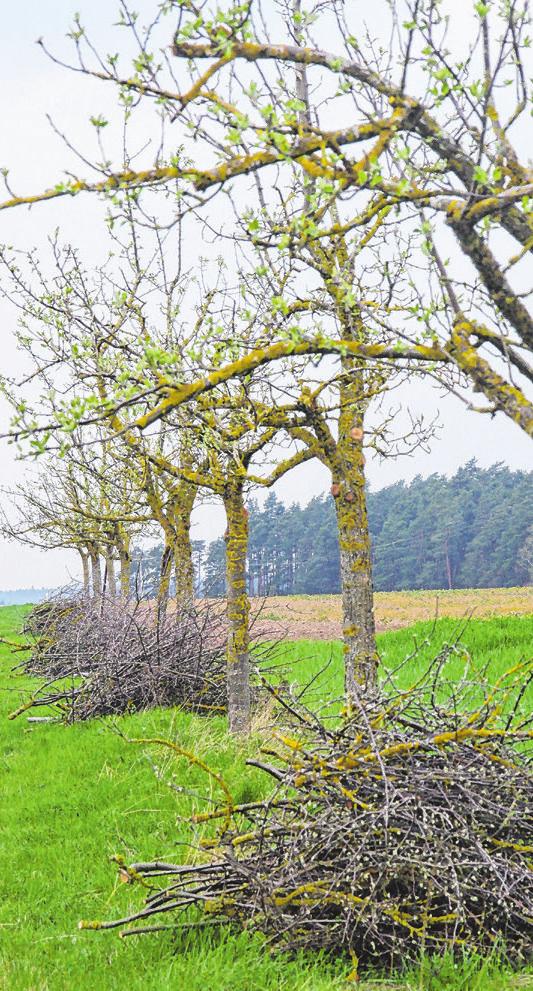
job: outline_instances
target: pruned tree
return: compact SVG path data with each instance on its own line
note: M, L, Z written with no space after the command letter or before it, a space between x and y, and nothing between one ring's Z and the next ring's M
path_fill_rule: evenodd
M299 450L275 453L276 465L269 475L254 473L254 458L268 461L279 432L277 427L261 420L258 414L258 404L251 400L251 383L246 388L234 389L207 405L193 407L187 427L188 434L193 438L192 448L204 452L195 469L191 464L175 465L159 456L151 456L160 473L212 492L222 500L226 517L225 545L227 622L228 626L227 659L228 702L228 720L230 733L249 733L251 719L249 643L250 639L246 565L249 529L245 495L251 485L271 486L277 479L314 456L315 452L305 447ZM172 430L172 417L167 426Z
M251 198L247 178L268 171L269 185L283 189L286 174L298 171L303 185L313 184L309 210L292 218L292 230L300 238L320 239L324 231L324 206L337 203L340 228L366 233L376 225L387 225L390 256L402 260L404 304L412 319L396 321L397 348L386 352L395 359L441 360L466 377L487 399L486 411L503 411L529 434L533 433L530 351L533 342L526 260L531 248L530 198L533 190L527 153L527 108L530 97L527 5L514 1L500 10L478 3L470 15L445 13L441 5L419 0L413 4L384 6L380 14L381 45L371 27L349 22L351 12L331 2L304 6L286 4L268 12L261 3L229 3L218 7L189 1L164 5L144 34L124 3L122 23L132 34L136 50L134 72L119 58L98 57L78 20L73 36L77 54L71 68L114 86L127 112L129 129L134 128L134 102L140 113L147 101L157 104L172 136L135 169L130 159L113 165L112 154L86 178L72 178L51 190L27 196L9 195L3 209L91 190L117 201L141 190L155 191L180 182L180 196L195 209L223 187L242 188L243 199ZM251 353L245 368L279 357L295 344L284 341L265 354ZM186 382L186 394L176 389L171 401L186 399L212 383ZM173 46L156 58L151 39L173 34ZM377 357L372 345L364 342L350 352L366 359ZM320 352L325 342L299 342L304 354ZM307 71L306 90L295 83L303 66ZM151 417L169 410L167 396ZM328 351L339 353L339 345L329 341ZM241 366L227 368L227 375L239 374ZM178 17L173 29L166 15ZM175 152L183 136L183 151Z
M149 534L151 522L131 474L125 469L118 445L114 444L110 452L95 434L87 448L82 442L82 433L78 430L73 437L74 443L63 459L45 458L35 471L13 489L2 490L11 504L11 510L3 509L1 528L4 537L42 548L74 548L81 558L85 595L98 601L104 592L113 600L117 595L115 562L120 566L120 597L124 602L129 599L131 541L140 532Z
M42 392L27 402L25 415L34 416L36 409L62 417L68 450L73 418L94 389L93 412L110 444L114 437L124 454L124 465L144 498L147 515L161 526L165 537L158 596L159 617L165 617L172 564L175 568L178 611L194 611L194 590L190 520L194 500L202 488L221 496L227 514L228 713L231 732L247 732L250 724L250 699L248 605L245 580L247 531L244 491L248 483L247 471L252 458L273 442L279 428L272 424L259 425L250 396L251 386L226 386L171 416L151 430L137 431L116 405L118 392L129 407L128 392L137 395L141 381L145 395L159 389L160 376L171 366L178 377L186 367L216 364L224 351L246 346L250 336L245 326L244 343L231 326L220 336L219 325L210 318L211 293L200 303L195 324L181 319L176 297L181 290L178 275L167 277L169 263L158 236L150 266L137 246L139 214L131 212L130 221L131 243L121 246L118 269L100 270L96 278L85 271L75 251L52 245L56 271L53 281L45 281L38 272L39 292L32 285L31 276L36 274L33 258L29 258L29 275L10 259L6 263L23 317L19 340L30 361L30 379L40 383ZM270 479L256 479L261 484L268 484L315 453L305 449L284 455ZM20 394L14 386L9 395L20 409Z
M165 533L159 605L165 611L172 559L176 560L178 604L185 609L193 608L193 580L189 526L194 497L202 487L215 492L224 500L228 522L228 615L230 619L229 671L238 672L237 656L242 657L243 684L247 684L247 604L234 589L245 589L246 528L243 511L243 489L251 460L283 432L295 446L289 457L281 455L270 473L250 479L260 485L271 484L301 462L317 456L331 472L341 550L347 697L354 698L356 687L374 692L377 682L377 656L374 627L371 565L364 477L363 422L369 403L388 389L392 367L382 360L369 368L350 353L370 336L353 302L347 304L343 283L354 297L361 288L355 270L359 241L348 248L345 235L333 232L318 245L298 244L278 265L278 228L290 225L290 218L265 218L261 239L254 237L257 269L239 272L239 293L212 289L200 300L195 325L179 320L175 298L182 290L176 275L169 279L163 241L157 238L150 266L138 241L140 219L145 231L158 232L128 203L129 243L119 245L120 283L112 270L98 273L99 301L75 251L52 245L57 273L53 286L39 274L39 296L11 257L4 255L24 317L21 344L34 360L36 341L40 347L38 377L55 376L57 363L65 367L75 397L59 406L56 389L48 388L42 399L49 418L57 416L67 437L73 417L92 418L102 421L129 451L151 512ZM168 390L168 410L154 418L163 425L150 437L151 413L138 414L161 390L161 382L186 377L195 369L209 368L213 387L191 395L186 410L174 412L176 386ZM224 368L229 354L246 369L249 356L268 351L270 338L279 338L285 359L275 375L267 360L268 375L225 376ZM337 342L341 369L316 367L298 347L284 348L283 341L321 339L328 354L330 333ZM10 394L19 412L18 429L33 431L36 404L14 390ZM302 281L302 265L321 280L312 292ZM380 315L389 305L375 289L375 306ZM249 723L249 704L242 702L247 715L236 721L243 726ZM47 318L51 310L60 331ZM218 382L216 368L224 371Z
M394 437L390 416L381 417L378 406L401 381L400 369L384 358L368 363L341 352L339 366L287 358L277 376L270 372L272 391L267 403L255 408L259 421L279 427L327 467L331 475L331 493L334 498L340 549L345 660L345 685L347 698L354 698L357 690L376 691L378 660L374 627L372 566L366 500L364 447L375 447L382 456L394 456L424 444L432 434L433 422L424 427L416 421L404 437ZM299 340L331 337L347 344L366 342L378 336L382 342L391 335L386 323L392 305L388 285L384 291L379 281L381 236L379 228L373 233L376 265L374 278L364 280L356 270L361 241L357 235L350 244L332 216L330 230L317 241L292 236L288 255L280 262L280 242L292 228L286 202L278 215L268 216L265 207L261 212L260 231L253 238L263 264L255 270L252 284L258 313L262 310L265 328L273 325L272 300L283 316L278 321ZM305 186L301 193L303 214L308 209L309 191ZM373 316L363 320L359 297ZM307 282L314 275L312 288L302 284L302 275ZM287 200L295 199L294 190Z

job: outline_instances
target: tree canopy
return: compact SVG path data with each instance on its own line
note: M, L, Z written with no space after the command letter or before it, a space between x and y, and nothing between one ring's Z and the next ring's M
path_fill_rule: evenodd
M195 3L190 0L172 0L155 8L152 23L144 28L123 2L121 21L130 38L121 55L99 54L78 18L71 35L75 51L70 67L113 87L124 117L125 136L121 161L105 149L106 119L93 119L105 153L100 160L86 161L87 178L72 177L49 190L5 198L2 209L88 191L107 197L115 216L133 196L164 217L205 213L224 215L224 235L292 258L341 230L349 242L350 263L327 277L365 326L365 340L343 341L322 324L310 328L294 320L272 327L268 338L204 375L193 369L166 370L136 421L142 429L202 392L292 354L349 353L362 359L444 365L451 370L450 386L460 392L465 376L485 398L484 411L503 411L529 434L533 434L530 352L533 342L527 264L532 238L530 199L533 190L527 157L528 109L531 103L527 6L515 1L499 9L479 2L469 11L449 10L444 2L382 5L374 22L361 23L360 12L333 3ZM133 155L137 121L146 118L146 105L153 110L153 124L142 155ZM272 316L292 306L282 290L270 298ZM356 257L357 286L352 279L351 256ZM294 189L299 188L308 205L304 211Z
M27 197L9 194L0 210L89 191L107 201L111 252L94 279L89 278L75 248L52 241L54 275L47 276L40 257L2 250L8 294L23 311L21 342L34 366L22 388L3 382L15 410L12 432L42 452L58 430L68 448L73 430L103 424L155 478L150 498L169 476L175 488L158 521L168 521L168 507L178 499L167 546L189 548L183 573L192 602L188 509L178 498L178 486L204 486L217 492L227 508L227 614L235 619L235 656L247 656L244 490L254 479L251 460L282 438L292 451L278 458L269 479L310 457L318 457L331 471L341 560L347 695L359 685L375 688L377 662L372 605L372 570L364 480L365 443L389 454L388 425L369 428L368 407L388 391L397 375L429 374L485 413L503 412L533 436L532 344L527 258L533 244L530 198L533 188L520 146L530 93L526 7L517 2L496 11L478 2L470 15L449 13L443 1L385 5L379 25L362 24L356 12L334 2L224 3L172 0L158 5L147 27L121 0L121 24L130 37L119 54L103 55L76 18L70 68L114 92L124 121L120 157L106 147L108 119L100 114L91 118L99 143L98 158L79 152L88 174ZM452 535L443 538L447 585L457 580ZM178 439L170 456L157 445L159 425ZM206 254L188 250L201 230ZM31 394L37 379L44 386L38 398ZM478 408L470 388L485 396Z

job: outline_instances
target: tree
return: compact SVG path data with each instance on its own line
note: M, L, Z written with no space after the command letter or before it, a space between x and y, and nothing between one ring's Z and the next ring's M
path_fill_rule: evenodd
M249 483L270 485L285 472L315 455L306 449L284 452L269 476L249 475L252 459L272 445L279 429L274 423L258 422L253 394L262 386L259 376L245 386L237 383L197 399L185 412L170 413L159 427L140 435L116 407L117 390L126 398L131 389L136 396L142 380L146 394L158 389L161 374L172 367L176 375L193 363L196 368L220 360L220 351L246 345L249 338L228 333L222 339L211 319L211 302L219 296L214 290L200 301L195 327L180 321L179 297L182 283L179 266L168 276L171 260L164 251L164 240L156 226L130 203L127 224L129 239L125 243L113 234L115 250L108 266L88 274L73 249L53 244L55 275L46 281L31 257L25 260L30 276L11 258L6 261L22 315L21 348L29 355L31 380L40 382L43 393L29 401L25 412L33 417L36 409L64 418L67 435L80 419L80 408L93 389L98 408L96 418L107 426L107 438L118 438L128 457L128 470L142 493L151 517L163 529L165 540L158 591L158 617L165 617L172 567L174 563L177 607L185 613L195 608L190 519L194 501L200 489L209 489L222 497L227 515L228 713L230 732L247 732L250 722L248 603L246 585L247 513L244 506L244 492ZM17 392L10 392L12 400L21 408ZM31 275L37 274L38 293L31 282Z
M332 1L264 19L261 4L231 3L216 9L189 1L165 5L155 19L160 29L166 14L179 14L170 58L157 59L149 44L151 27L141 34L135 15L123 16L124 28L132 30L138 52L131 73L118 57L96 59L79 21L73 34L78 58L73 68L115 85L131 126L132 105L156 100L167 120L194 133L194 144L178 154L158 145L157 161L143 169L102 164L98 180L75 179L29 197L10 196L3 208L90 191L116 198L138 189L158 189L180 180L180 194L196 204L230 182L268 169L283 182L283 169L298 169L303 183L312 181L315 199L307 215L294 218L291 232L298 238L321 238L324 203L336 200L341 228L367 230L384 224L392 234L391 217L397 216L398 255L406 264L401 289L412 312L415 335L403 321L396 334L413 358L442 360L465 374L489 401L488 410L502 410L531 435L533 430L528 353L533 343L532 323L522 291L520 261L531 251L530 172L519 151L530 92L528 65L527 8L515 1L500 11L478 4L469 23L461 13L460 33L467 41L451 52L443 38L449 19L439 4L420 2L406 8L406 19L396 4L386 10L390 23L381 27L393 49L374 47L371 35L348 23ZM319 85L310 120L302 121L303 101L295 96L289 71L305 67ZM466 261L445 265L450 248L450 234ZM188 89L176 83L173 61L190 78ZM416 278L422 259L421 250L431 278ZM313 38L319 32L328 40L329 50L318 47ZM202 165L212 147L219 162ZM266 358L254 353L247 368ZM509 100L510 84L515 86L516 99ZM463 292L465 263L468 289ZM401 359L401 347L390 356ZM179 389L171 400L181 401ZM358 353L374 357L366 348Z
M500 463L484 470L472 459L450 478L436 474L424 479L418 476L410 484L398 483L368 494L368 508L375 589L379 591L416 589L471 588L517 586L527 582L531 563L531 528L533 524L533 473L511 471ZM340 592L340 554L334 503L329 495L313 499L304 508L297 505L285 509L271 493L261 510L254 500L250 501L249 587L253 594L335 594ZM211 544L208 553L214 563L223 541Z
M85 595L99 600L104 592L113 599L117 594L115 561L120 565L120 598L125 601L129 599L130 576L130 543L137 533L150 531L150 520L129 472L124 470L119 445L114 444L111 451L93 436L90 449L82 444L82 434L78 431L75 436L75 444L63 459L52 458L43 460L38 471L13 490L4 490L13 506L13 513L3 513L2 531L6 537L45 548L58 547L73 547L81 557ZM106 566L102 575L102 560Z
M369 495L369 512L376 590L503 587L523 584L524 573L521 569L521 549L527 541L527 535L533 520L533 477L531 473L513 472L500 463L483 470L471 460L450 479L437 474L425 479L416 477L409 486L400 483Z
M221 537L209 543L205 566L205 575L206 591L209 596L218 597L224 596L225 590L224 580L226 549L224 539Z
M196 471L187 465L173 466L158 459L159 467L191 484L208 489L220 496L224 505L227 524L224 540L226 544L226 593L228 628L227 665L228 699L228 725L231 733L249 733L251 721L249 635L249 606L246 565L249 530L249 513L244 504L245 489L250 484L269 486L276 480L315 454L305 449L283 457L278 456L276 466L272 474L259 476L252 474L252 462L260 453L263 457L276 437L278 431L267 422L263 423L256 417L257 407L250 400L250 383L247 389L242 389L213 408L201 410L201 430L207 455ZM192 421L187 424L189 434L196 435L199 427ZM201 437L195 436L199 446Z

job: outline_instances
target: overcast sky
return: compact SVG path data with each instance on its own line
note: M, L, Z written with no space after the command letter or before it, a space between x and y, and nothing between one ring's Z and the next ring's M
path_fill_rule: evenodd
M26 0L3 0L0 39L0 64L2 99L0 106L0 167L7 167L16 193L36 192L60 182L65 166L83 174L82 167L70 156L45 117L50 113L61 130L73 137L90 133L89 117L98 113L106 102L101 88L50 63L36 42L41 35L53 51L65 50L64 39L76 10L92 28L106 53L115 50L107 27L114 18L112 0ZM441 426L429 452L417 451L413 456L380 463L368 453L368 480L374 490L402 479L410 481L415 475L452 474L471 457L486 467L500 460L514 469L533 470L533 443L501 413L492 418L467 411L457 400L427 383L396 393L393 402L431 419L438 415ZM44 245L47 236L59 225L63 240L82 245L89 264L98 260L98 228L103 212L94 199L86 197L0 213L0 242L27 248ZM40 553L0 541L0 589L61 585L78 574L76 555L57 552ZM304 504L330 486L326 470L312 462L281 481L275 491L286 502L297 501ZM17 315L0 302L3 366L16 369L17 357L12 334ZM222 511L211 505L199 510L193 536L207 540L220 535L224 528ZM2 443L0 449L3 485L22 479L25 465L15 464L13 449ZM9 412L6 406L1 406L2 430L6 430ZM134 5L138 11L153 9L154 4L146 0Z

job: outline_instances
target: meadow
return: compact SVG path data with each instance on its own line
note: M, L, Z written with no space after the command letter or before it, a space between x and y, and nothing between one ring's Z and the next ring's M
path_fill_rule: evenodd
M139 889L122 884L109 857L118 853L130 860L191 858L201 833L193 837L186 819L203 804L203 796L216 798L216 783L184 758L171 759L164 748L129 742L125 738L166 737L201 759L224 778L236 802L251 801L267 793L269 782L265 775L244 763L268 737L268 717L259 712L252 735L246 742L228 738L223 717L201 718L173 710L137 713L113 723L106 720L68 726L6 719L31 687L31 678L10 676L10 669L19 658L0 644L0 775L2 799L0 803L0 991L73 991L78 988L156 991L179 988L216 991L315 991L348 988L349 962L264 954L260 937L230 933L217 925L200 934L186 929L178 935L166 932L120 939L118 932L78 931L78 921L122 917L139 906ZM400 675L408 682L416 679L445 642L459 643L448 671L459 678L469 655L477 668L487 665L491 680L521 659L533 656L533 614L473 619L467 625L456 618L446 618L380 634L379 647L384 665L394 669L404 657L413 655ZM482 989L533 988L533 972L512 973L496 957L486 963L472 959L429 962L406 975L362 975L358 986L366 991L478 988ZM337 697L342 691L342 653L339 643L301 641L283 645L284 676L302 684L318 673L313 692L316 701ZM0 608L0 636L9 638L20 624L20 608ZM189 792L178 794L164 782L172 776Z

